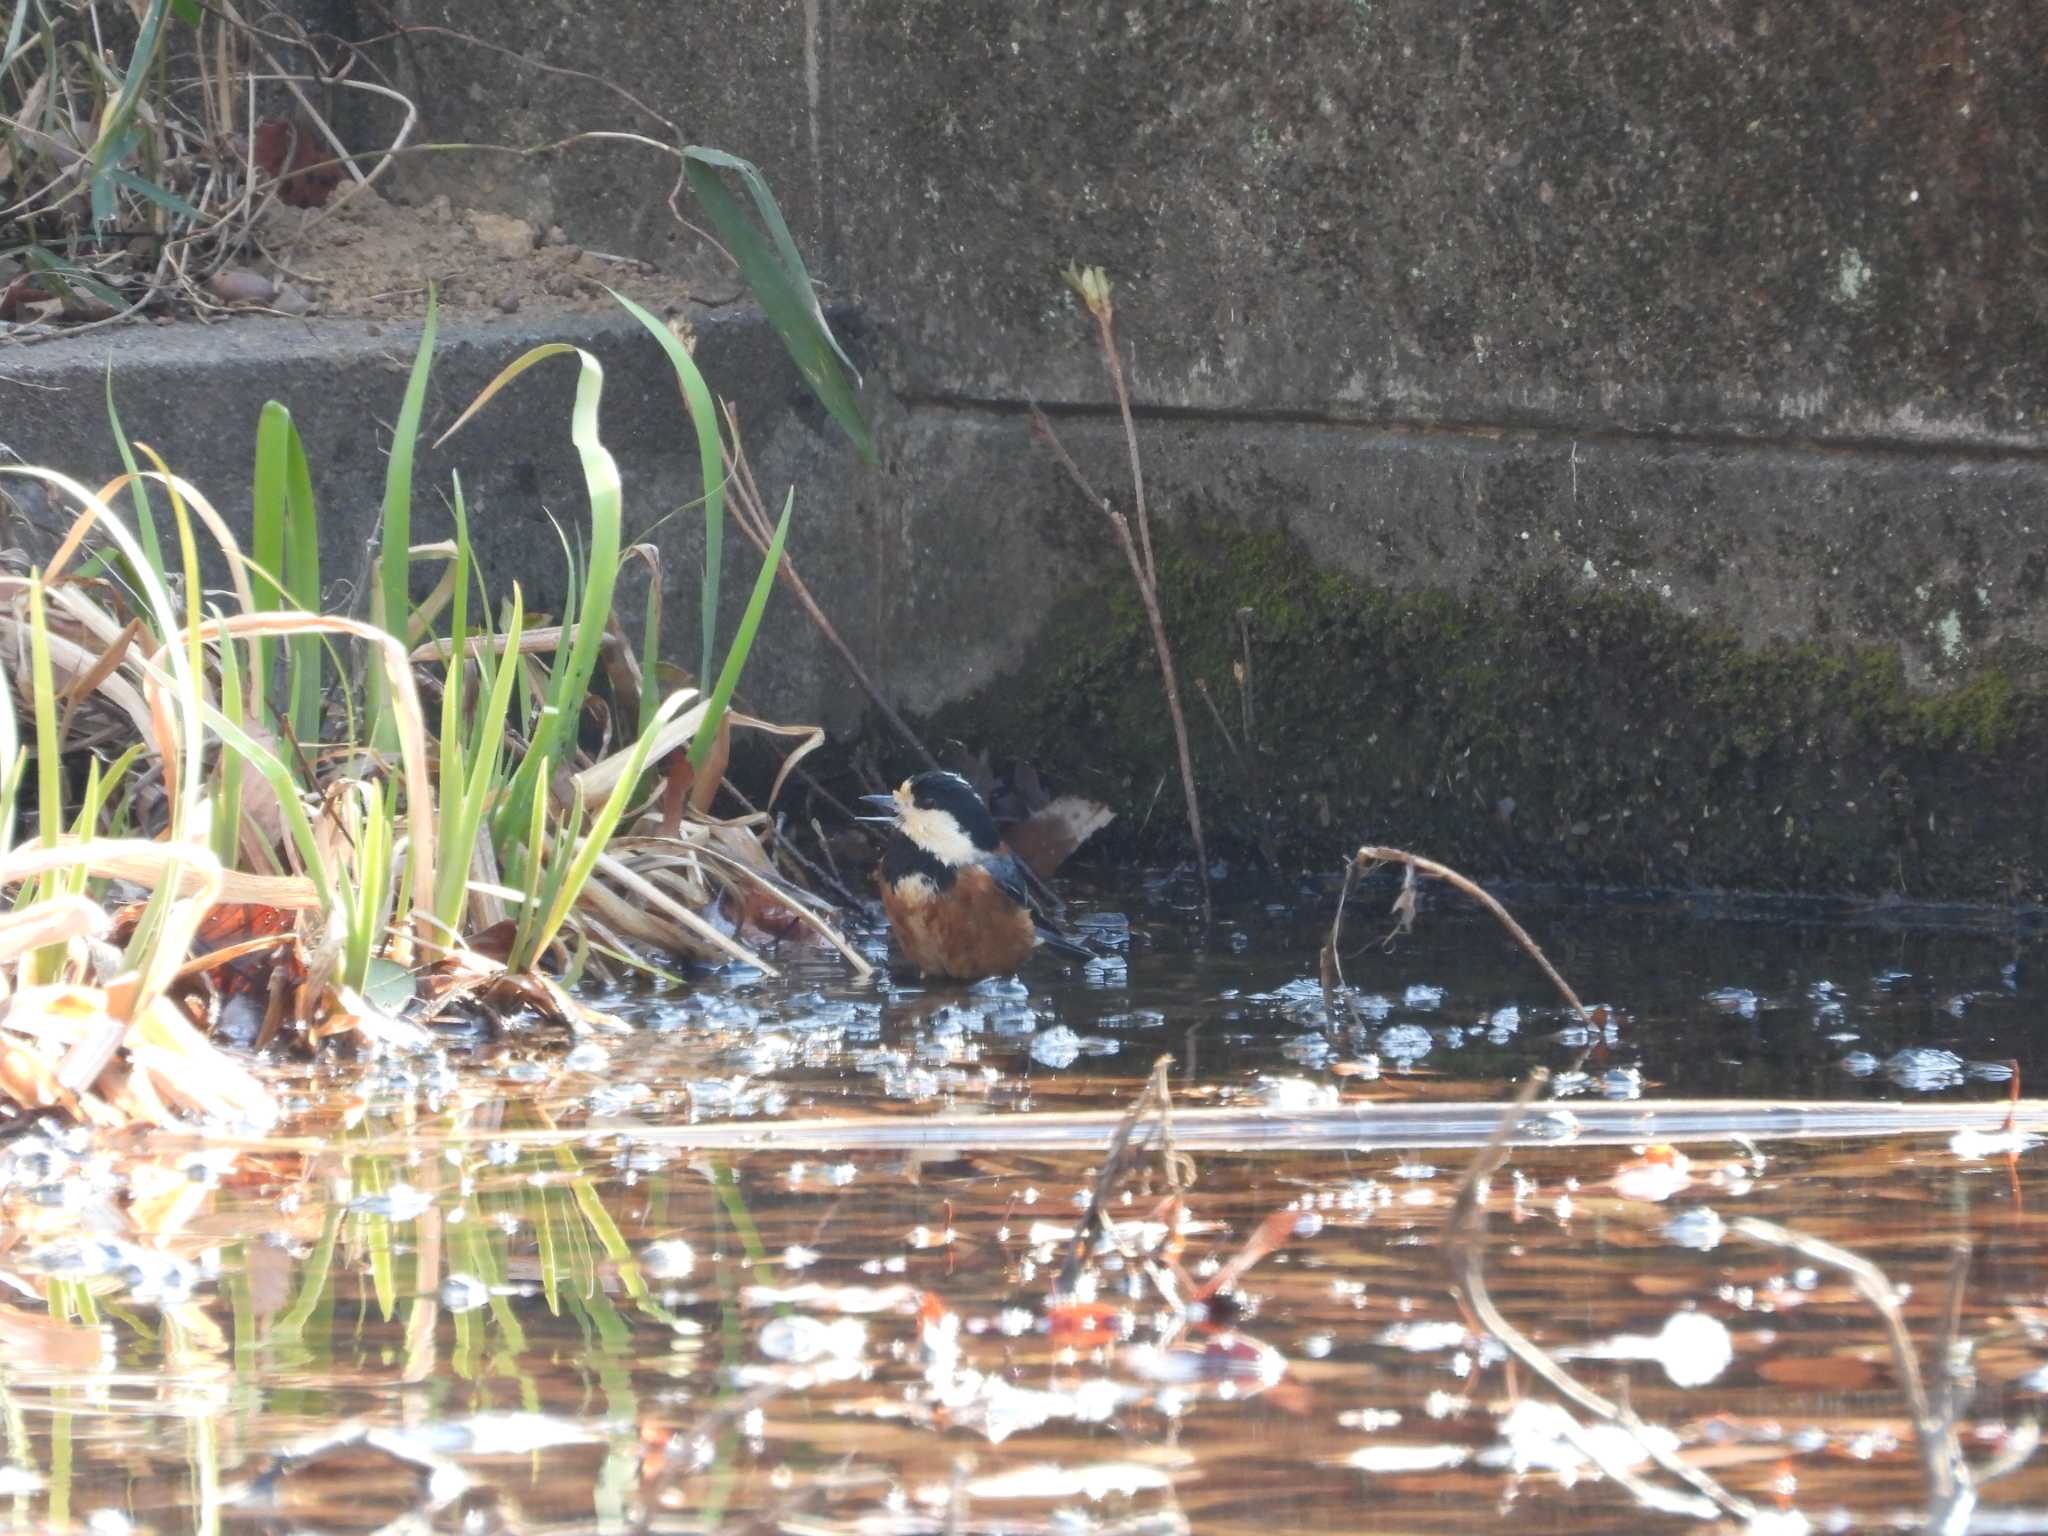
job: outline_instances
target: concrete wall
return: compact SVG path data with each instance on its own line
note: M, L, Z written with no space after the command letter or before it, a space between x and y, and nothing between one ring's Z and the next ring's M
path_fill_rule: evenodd
M1091 335L1058 278L1071 260L1109 269L1141 407L1231 435L1247 424L1323 424L1331 462L1360 466L1353 505L1301 505L1307 485L1273 480L1233 509L1356 525L1357 539L1320 538L1321 557L1377 573L1368 529L1405 520L1414 532L1388 576L1458 583L1545 551L1761 637L1847 632L1900 645L1917 675L1934 676L1986 640L2047 638L2031 519L2048 432L2048 117L2037 74L2048 59L2048 11L2017 4L1643 6L1633 0L1158 0L1086 5L987 0L814 0L734 8L626 4L574 20L554 6L413 0L406 18L483 31L532 58L603 75L696 137L753 157L768 171L819 271L863 311L902 419L998 419L1028 399L1102 409L1110 397ZM668 169L605 151L536 165L433 159L407 171L674 261L697 249L663 207ZM408 44L409 80L438 136L529 141L637 115L581 79L510 71L477 91L475 50L440 38ZM886 494L903 506L1052 485L1018 465L978 493L906 467Z
M852 307L884 450L880 470L859 469L784 383L753 447L769 478L801 481L797 558L824 569L826 602L899 699L921 711L973 696L1023 658L1044 614L1112 559L1101 528L1030 441L1021 407L1045 401L1100 484L1122 490L1122 452L1092 331L1059 280L1071 260L1108 269L1147 439L1149 483L1167 532L1212 520L1271 532L1366 588L1475 602L1531 576L1647 604L1708 640L1879 648L1921 689L1966 686L1991 666L2019 711L1979 775L1993 796L2020 793L2001 762L2031 748L2048 617L2048 463L2048 10L2033 4L1583 0L781 0L685 7L663 0L401 0L399 20L489 38L525 64L440 32L411 32L383 60L423 110L425 138L531 145L584 129L676 130L759 162L832 301ZM666 207L674 166L652 153L603 144L541 158L426 156L403 165L400 193L501 208L687 273L721 296L734 286ZM1778 865L1756 848L1711 865L1709 877L1748 883L1868 882L1892 834L1879 830L1852 864ZM810 664L763 688L779 706L844 727L857 701ZM2048 856L2029 845L1977 885L1944 873L1943 888L2008 889ZM1588 873L1689 878L1618 845ZM1332 840L1398 831L1367 796ZM373 111L356 124L367 142L389 130ZM1132 763L1108 791L1152 782Z

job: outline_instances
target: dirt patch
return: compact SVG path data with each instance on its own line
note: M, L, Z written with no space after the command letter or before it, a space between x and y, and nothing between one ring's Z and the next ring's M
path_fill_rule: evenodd
M383 319L423 314L430 282L443 309L474 314L603 309L614 303L605 289L630 279L636 298L658 310L682 306L690 297L689 285L640 261L585 251L558 226L545 230L510 215L454 207L445 195L416 207L390 202L368 188L315 210L274 206L263 224L260 243L275 263L281 306L306 313Z

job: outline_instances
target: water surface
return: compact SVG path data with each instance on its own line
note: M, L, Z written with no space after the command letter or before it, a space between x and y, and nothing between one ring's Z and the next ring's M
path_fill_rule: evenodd
M1469 1151L1368 1145L1196 1153L1184 1191L1148 1150L1110 1182L1107 1238L1072 1249L1103 1158L1100 1145L694 1149L678 1125L753 1117L1014 1115L1122 1106L1165 1054L1177 1104L1308 1114L1334 1103L1495 1098L1537 1066L1564 1072L1567 1103L1746 1096L1989 1104L2040 1078L2028 946L1994 933L1700 922L1662 910L1546 911L1530 925L1599 1016L1597 1051L1536 970L1486 922L1443 911L1386 952L1369 904L1347 921L1348 995L1327 1000L1314 972L1324 913L1257 907L1198 932L1165 892L1081 910L1115 961L973 992L851 982L834 960L788 955L783 979L740 973L604 997L636 1033L578 1043L537 1028L408 1058L292 1067L293 1121L272 1145L127 1144L32 1132L0 1152L6 1219L3 1509L15 1530L295 1531L1678 1531L1707 1527L1621 1432L1574 1424L1454 1296L1443 1236ZM1856 1250L1890 1277L1928 1379L1957 1237L1972 1243L1957 1326L1962 1448L1977 1463L2014 1451L2048 1384L2040 1152L1934 1130L1813 1143L1733 1137L1665 1149L1563 1142L1517 1149L1487 1187L1486 1277L1506 1317L1746 1505L1832 1529L1913 1528L1924 1506L1922 1468L1881 1319L1835 1270L1744 1238L1734 1224L1758 1216ZM1977 1529L2048 1530L2048 1477L2032 1461L1986 1490Z

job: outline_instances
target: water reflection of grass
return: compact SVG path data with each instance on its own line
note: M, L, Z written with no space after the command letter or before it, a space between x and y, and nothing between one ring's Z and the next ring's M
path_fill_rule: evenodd
M149 1380L145 1394L18 1366L5 1372L15 1460L43 1478L26 1520L83 1519L134 1464L184 1469L160 1527L226 1525L279 1452L319 1426L362 1426L456 1466L536 1524L583 1521L622 1530L649 1499L702 1531L751 1519L839 1531L944 1494L964 1531L1057 1506L1029 1500L1029 1469L1055 1467L1077 1489L1109 1478L1101 1519L1240 1523L1357 1529L1336 1510L1429 1508L1485 1529L1510 1475L1484 1469L1514 1395L1448 1292L1444 1239L1463 1155L1308 1141L1286 1154L1205 1149L1210 1111L1175 1113L1199 1164L1176 1257L1168 1181L1144 1158L1111 1180L1106 1227L1088 1246L1097 1302L1074 1304L1058 1281L1084 1197L1102 1186L1102 1155L1083 1140L912 1157L882 1146L655 1157L658 1139L558 1126L529 1102L477 1099L429 1117L368 1119L329 1149L264 1155L262 1179L215 1188L194 1219L225 1239L189 1303L157 1309L98 1279L53 1285L68 1336L113 1330L107 1382ZM1684 1389L1647 1358L1581 1368L1597 1386L1625 1375L1628 1404L1751 1502L1768 1503L1774 1466L1795 1469L1801 1508L1911 1508L1918 1495L1909 1422L1888 1383L1883 1329L1856 1297L1751 1250L1684 1248L1663 1233L1677 1202L1769 1218L1881 1254L1925 1358L1946 1273L1945 1223L1986 1238L1969 1283L1966 1335L1982 1344L1969 1426L2016 1422L2042 1351L2027 1332L2048 1236L2023 1200L2030 1167L1964 1161L1927 1133L1886 1141L1692 1143L1692 1185L1670 1205L1627 1196L1621 1146L1522 1144L1490 1186L1489 1285L1502 1313L1567 1362L1620 1336L1653 1337L1675 1311L1723 1322L1737 1345L1721 1379ZM371 1498L414 1499L423 1471L364 1482L364 1458L385 1454L357 1440L352 1451L293 1451L277 1466L313 1512ZM1531 1520L1569 1516L1590 1534L1658 1529L1617 1484L1584 1470L1572 1491L1532 1471L1513 1485ZM860 1321L858 1354L782 1357L781 1343ZM1246 1267L1247 1240L1278 1222L1286 1245ZM1221 1320L1204 1314L1216 1274L1236 1293ZM693 1272L652 1256L681 1238L696 1253ZM170 1442L145 1427L169 1412L188 1421ZM2043 1480L2028 1471L2001 1498L2033 1498Z

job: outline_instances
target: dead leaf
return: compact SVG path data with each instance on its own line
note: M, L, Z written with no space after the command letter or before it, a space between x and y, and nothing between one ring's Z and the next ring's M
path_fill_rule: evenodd
M1070 795L1052 800L1030 818L1009 828L1006 839L1011 849L1041 880L1049 878L1079 847L1113 820L1116 814L1098 802Z

